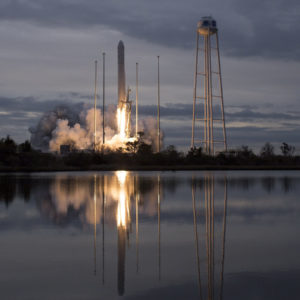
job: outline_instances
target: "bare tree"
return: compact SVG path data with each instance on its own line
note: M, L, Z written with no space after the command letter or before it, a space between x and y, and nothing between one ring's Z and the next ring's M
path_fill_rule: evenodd
M267 142L262 148L260 152L260 155L263 157L270 157L274 155L274 147L271 143Z
M280 147L282 154L286 157L291 156L293 155L295 151L295 147L284 142L283 142L281 146Z

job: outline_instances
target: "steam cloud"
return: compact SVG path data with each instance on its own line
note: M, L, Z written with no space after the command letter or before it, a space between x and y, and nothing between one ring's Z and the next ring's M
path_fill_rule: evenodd
M36 126L29 128L31 135L31 143L34 148L46 151L59 151L61 145L70 145L71 149L84 150L93 149L94 137L94 109L83 103L79 103L71 106L61 105L56 107L51 111L45 113L38 122ZM105 117L105 148L114 150L125 145L129 141L133 141L135 138L124 139L118 134L116 114L116 106L110 105L106 108ZM139 131L145 132L143 138L145 142L152 145L154 150L156 149L157 137L156 120L152 117L147 117L139 121ZM97 130L96 139L96 144L98 147L102 146L102 111L96 108L96 126ZM131 136L134 136L135 128L133 125L131 131ZM163 134L160 138L163 139Z

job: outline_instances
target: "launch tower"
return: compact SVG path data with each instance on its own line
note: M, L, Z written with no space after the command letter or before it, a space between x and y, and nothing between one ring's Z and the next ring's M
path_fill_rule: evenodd
M219 48L218 31L216 21L211 17L204 17L197 23L196 51L196 55L194 81L193 110L192 133L191 147L200 146L202 147L205 153L212 155L218 150L227 150L226 132L224 111L223 94L221 72Z

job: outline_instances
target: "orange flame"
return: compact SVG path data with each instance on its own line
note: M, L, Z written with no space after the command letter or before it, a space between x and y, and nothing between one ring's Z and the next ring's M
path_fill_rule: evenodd
M118 107L117 112L118 130L121 137L124 138L126 137L126 109L124 106L123 108L119 108Z

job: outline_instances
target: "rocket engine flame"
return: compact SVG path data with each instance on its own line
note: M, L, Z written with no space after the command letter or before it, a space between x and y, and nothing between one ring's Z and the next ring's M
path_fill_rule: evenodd
M117 114L118 130L121 138L125 139L126 137L126 111L125 107L121 108L118 108L117 110Z

